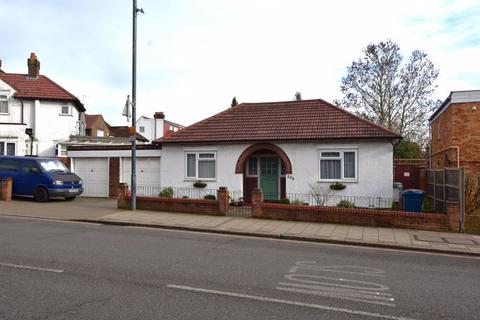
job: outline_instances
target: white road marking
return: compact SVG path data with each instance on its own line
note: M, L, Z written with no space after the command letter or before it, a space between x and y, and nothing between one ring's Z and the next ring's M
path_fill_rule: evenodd
M179 285L170 284L166 286L168 288L181 290L195 292L219 295L224 296L247 299L263 302L268 302L304 307L343 313L366 316L366 317L386 319L395 320L416 320L416 319L383 314L372 312L335 307L303 302L288 300L259 296L223 291L192 287Z
M44 268L32 266L23 265L4 263L0 263L0 267L5 267L18 269L22 269L38 271L50 272L57 273L61 273L65 270L46 268Z
M358 266L324 266L316 265L316 261L299 261L295 263L295 266L292 266L289 272L294 273L299 269L305 269L315 271L333 272L359 275L370 276L385 277L385 271L381 269L368 267Z
M316 296L352 301L387 306L391 307L395 307L396 305L392 303L372 300L372 297L368 296L355 295L351 294L347 295L348 294L342 294L329 291L323 291L302 289L298 288L282 287L277 286L275 289L283 291L305 294ZM378 297L378 299L386 300L386 299Z

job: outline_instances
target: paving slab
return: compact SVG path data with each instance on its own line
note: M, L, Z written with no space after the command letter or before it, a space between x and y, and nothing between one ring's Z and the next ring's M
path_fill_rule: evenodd
M316 241L413 250L430 251L448 253L459 253L480 256L480 236L476 235L391 228L380 228L321 223L287 221L224 216L212 216L206 215L148 211L141 210L133 211L116 209L116 200L88 198L80 198L73 201L54 201L40 204L29 200L17 200L5 202L0 202L0 215L11 215L42 218L107 223L126 225L135 225L196 231L200 231L280 238L308 241Z

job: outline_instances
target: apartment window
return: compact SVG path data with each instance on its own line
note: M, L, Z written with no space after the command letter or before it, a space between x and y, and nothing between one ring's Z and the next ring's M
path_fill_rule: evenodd
M214 180L216 177L216 154L213 152L186 152L186 178L189 179L210 180Z
M0 141L0 155L10 155L14 156L16 153L16 147L15 143L5 142Z
M357 179L357 170L358 158L356 150L351 150L333 151L327 150L329 151L320 151L320 180L325 180L329 181L336 180L353 180Z
M3 113L7 113L9 112L8 105L8 96L4 95L0 95L0 114Z
M145 127L143 126L139 126L139 131L140 133L144 133L145 131Z
M64 115L70 115L70 107L68 105L64 105L62 106L61 107L61 114Z

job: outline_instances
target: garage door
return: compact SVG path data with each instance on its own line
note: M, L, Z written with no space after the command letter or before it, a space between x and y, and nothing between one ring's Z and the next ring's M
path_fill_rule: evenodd
M108 189L109 185L108 180L109 176L108 171L108 158L74 158L74 172L83 179L83 184L84 192L81 196L96 197L108 197Z
M160 186L160 157L153 157L151 158L137 158L136 165L137 186ZM127 182L130 186L131 172L131 158L122 158L122 182Z

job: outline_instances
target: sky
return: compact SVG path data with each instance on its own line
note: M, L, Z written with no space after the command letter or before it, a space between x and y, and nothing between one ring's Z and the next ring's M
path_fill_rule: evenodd
M241 102L283 101L294 99L295 92L300 91L304 100L320 98L331 102L341 97L340 82L352 62L362 57L362 50L369 44L390 39L398 44L405 59L415 48L426 52L440 72L437 82L438 87L433 98L444 100L451 91L480 89L480 22L480 2L442 0L364 1L346 0L327 1L315 0L138 0L138 6L146 12L138 16L137 73L137 116L152 116L155 111L164 111L168 120L186 125L194 123L228 108L234 95ZM27 74L27 62L30 52L35 52L41 63L40 73L49 77L75 95L84 103L88 114L102 114L111 125L126 125L127 121L121 114L127 95L131 93L132 33L132 0L0 0L0 56L3 71Z

